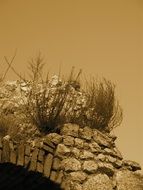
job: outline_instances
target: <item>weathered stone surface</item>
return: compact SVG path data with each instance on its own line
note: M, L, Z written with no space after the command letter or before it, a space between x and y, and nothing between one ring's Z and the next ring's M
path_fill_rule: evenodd
M81 171L76 171L78 172L71 172L69 175L69 176L72 181L76 181L80 183L81 183L87 178L87 174Z
M76 158L79 158L80 154L80 150L75 147L71 149L71 151L72 155Z
M70 155L68 154L72 151L64 145L63 144L59 144L57 147L55 154L57 156L61 157L65 155Z
M78 137L79 130L79 126L75 124L67 123L69 124L64 124L63 129L62 127L61 134L63 135L67 135L75 137Z
M66 186L70 189L68 190L82 190L82 187L79 183L75 182L69 181L69 185Z
M24 161L24 165L27 166L28 166L28 165L30 162L30 157L29 156L25 156Z
M83 140L79 138L75 138L75 147L79 148L83 148L84 146L84 141Z
M98 174L94 176L91 176L83 185L83 190L113 190L113 187L112 182L106 174Z
M44 170L43 166L43 163L39 162L37 162L37 166L36 171L42 173L43 173L43 168Z
M104 154L98 154L97 159L102 160L100 161L105 161L106 158Z
M55 145L47 138L45 138L43 142L43 144L48 146L54 149L55 149Z
M53 159L53 155L49 153L46 157L45 159L44 166L44 175L47 177L51 176L50 175L50 173L52 165Z
M77 171L81 169L81 164L77 159L73 158L68 158L61 161L61 169L62 169L66 171L72 171L70 172L74 171Z
M120 171L121 170L117 171L116 175L117 185L117 189L120 190L143 190L143 175L139 174L140 173L133 172L126 170L122 170Z
M20 144L18 147L18 154L17 165L19 165L23 166L24 164L24 150L25 152L24 144Z
M88 173L95 173L97 171L98 167L97 163L95 161L91 160L87 161L84 161L83 166L83 171L87 172Z
M54 149L49 146L45 144L43 144L43 147L42 147L44 151L48 152L49 153L54 153Z
M85 150L83 150L80 156L80 159L87 159L94 158L94 154L89 151Z
M129 160L124 160L123 163L123 165L128 167L128 166L132 168L132 171L141 170L141 168L140 164L137 163L137 162Z
M93 135L93 132L91 128L89 127L84 127L84 128L79 130L79 134L81 138L88 140L92 140L91 139Z
M91 143L90 142L89 146L92 153L100 152L101 151L101 147L95 142Z
M123 158L120 151L116 148L118 147L114 147L114 156L115 156L120 159L122 160Z
M100 162L99 164L98 162L98 167L99 171L108 175L109 176L113 176L115 171L113 166L111 166L113 165L105 162L104 164L104 162Z
M10 162L14 164L16 164L17 159L17 155L16 151L12 150L10 152Z
M32 156L29 170L35 171L36 169L37 163L37 159L39 151L38 147L37 149L36 147L32 153Z
M94 131L93 138L95 141L96 142L101 146L105 147L109 147L110 148L112 143L111 139L106 135L95 129Z
M44 160L45 151L44 151L40 149L38 155L38 161L39 161L43 162Z
M46 134L46 139L47 139L56 145L61 143L62 141L62 136L56 133L51 133L47 135Z
M53 163L52 167L54 170L58 170L60 168L61 160L59 158L55 158L53 159Z
M118 160L117 159L109 155L107 156L106 154L106 161L113 163L114 163Z
M26 145L25 150L25 155L30 156L30 154L31 150L30 145Z
M50 178L51 181L56 181L57 173L56 171L51 171Z
M9 162L10 160L10 152L9 141L7 140L3 140L3 145L2 158L2 162Z
M62 170L60 170L57 174L57 178L55 182L59 184L63 183L62 182L63 177L64 175Z
M116 162L114 162L112 163L114 167L118 169L122 167L123 164L122 161L117 159Z
M75 145L74 144L74 138L70 136L64 136L63 141L64 145L71 146Z

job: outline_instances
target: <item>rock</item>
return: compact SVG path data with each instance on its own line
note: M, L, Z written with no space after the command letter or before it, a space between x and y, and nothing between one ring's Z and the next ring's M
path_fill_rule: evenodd
M111 166L113 165L105 162L99 162L98 165L99 171L100 171L105 174L109 176L113 176L115 171L113 166Z
M87 161L84 161L83 166L83 171L87 172L88 173L95 173L97 171L98 167L97 163L95 161L91 160Z
M116 148L118 147L114 147L114 150L113 155L120 159L121 161L123 158L120 151Z
M140 164L137 163L137 162L129 160L124 160L123 163L123 165L128 167L128 166L132 168L132 171L141 170L141 168Z
M107 136L99 131L95 129L94 130L93 138L95 141L96 142L101 146L105 147L109 147L110 148L112 143L111 139Z
M83 150L82 154L80 155L80 159L87 159L94 158L94 154L89 151Z
M67 123L69 124L64 124L63 129L62 127L61 134L63 135L67 135L75 137L78 137L79 130L79 126L75 124Z
M118 160L117 159L109 155L110 156L106 156L106 160L112 163L114 163Z
M69 172L70 170L70 172L75 171L77 171L81 169L81 164L77 159L73 158L65 158L67 159L63 159L61 162L61 169L65 169L64 170Z
M68 146L73 146L74 144L74 138L70 136L64 136L63 141L64 144Z
M91 139L93 135L93 132L91 128L89 127L85 127L79 131L81 132L79 133L81 138L88 140L92 140Z
M126 170L122 170L120 171L121 170L117 171L115 178L117 182L117 189L120 190L143 190L143 175L139 174L140 173L133 172Z
M87 175L86 173L79 171L77 172L72 172L69 174L69 178L73 181L77 181L77 182L81 183L86 179Z
M98 154L97 159L102 160L100 161L105 161L106 158L104 154Z
M47 135L46 134L46 139L47 139L52 142L56 145L61 143L62 141L62 136L56 133L51 133Z
M101 147L95 142L91 143L89 145L91 152L96 153L97 152L101 152Z
M55 170L59 170L61 162L62 161L58 158L54 158L52 168Z
M82 139L76 138L75 139L75 146L78 148L83 148L84 146L84 141Z
M64 145L62 144L58 144L55 154L57 156L61 157L65 155L70 155L68 154L72 151Z
M72 149L71 148L71 153L76 157L74 158L79 158L80 154L80 150L75 147Z
M112 182L106 174L97 174L97 175L89 177L89 178L83 185L83 190L113 190L113 186Z

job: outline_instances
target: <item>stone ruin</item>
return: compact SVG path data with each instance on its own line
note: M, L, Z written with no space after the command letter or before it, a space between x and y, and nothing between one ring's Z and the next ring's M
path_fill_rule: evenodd
M143 190L143 175L138 171L142 169L139 164L133 161L124 160L120 152L117 148L115 143L116 137L110 133L104 133L96 129L92 129L88 126L81 127L76 124L67 123L62 126L59 134L55 133L51 133L43 137L36 138L25 142L25 141L16 142L9 136L7 136L0 138L0 163L12 163L16 165L26 167L30 171L34 171L42 173L46 177L60 185L62 189L69 190ZM22 104L21 100L21 96L25 97L29 90L29 83L15 81L11 81L0 86L0 106L4 101L3 109L7 112L19 116L17 111ZM76 96L79 107L84 101L84 97L80 91L76 91ZM51 84L53 90L57 84L57 80L55 80ZM77 106L76 111L79 110ZM75 90L71 90L75 93Z
M61 185L61 188L67 190L143 190L143 175L137 170L141 170L140 165L134 161L124 160L121 154L115 145L115 141L116 137L114 135L101 133L100 131L86 127L82 128L75 124L67 124L63 125L60 134L55 133L51 133L37 141L36 139L31 143L24 144L26 143L15 144L10 138L4 137L0 142L0 163L9 162L19 166L27 167L29 171L36 171L41 173L48 178L53 181Z

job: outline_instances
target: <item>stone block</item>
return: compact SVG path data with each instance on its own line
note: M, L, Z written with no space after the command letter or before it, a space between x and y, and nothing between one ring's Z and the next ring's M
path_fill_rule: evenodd
M3 140L3 144L2 157L2 162L9 162L10 160L10 152L9 141L7 140Z
M113 190L113 186L112 182L106 174L97 174L97 175L89 177L87 181L83 184L83 190L96 190L94 189L99 190Z
M63 144L67 146L73 146L74 144L74 137L68 136L64 136L63 139Z
M64 175L62 170L60 170L57 175L57 178L55 182L59 184L63 183L62 182L63 177Z
M57 172L55 171L51 171L50 178L51 181L56 181L57 176Z
M77 148L75 147L71 149L71 151L72 155L76 158L79 158L80 154L80 150Z
M53 161L53 155L49 153L46 157L45 159L44 166L44 175L47 177L51 176L50 175L52 165Z
M104 162L100 162L99 161L98 166L99 171L109 176L113 176L115 172L115 170L112 164L111 164Z
M71 172L69 175L69 179L72 181L77 181L77 182L81 183L87 178L87 174L81 171L76 171L78 172Z
M43 142L43 144L44 144L54 149L55 149L56 146L47 138L45 138Z
M26 145L25 148L25 154L26 156L30 156L31 150L31 149L30 145Z
M27 168L28 164L30 164L30 157L29 156L25 156L24 160L24 164Z
M60 144L62 141L62 136L56 133L51 133L47 135L46 134L46 139L47 139L56 145Z
M49 146L45 144L43 144L43 147L42 147L44 151L48 152L49 153L54 153L54 149Z
M84 146L84 141L83 140L79 138L75 138L75 147L79 148L83 148Z
M57 147L55 154L56 156L60 157L69 155L71 151L70 148L67 147L63 144L59 144Z
M39 151L39 149L37 148L35 148L32 153L31 161L29 170L34 171L36 170L37 164L37 159Z
M91 128L86 126L87 127L83 127L85 128L78 130L80 131L79 134L80 137L87 140L91 140L92 136L93 136L93 132Z
M80 159L87 159L94 158L94 154L89 151L85 150L83 150L80 156Z
M62 169L68 172L77 171L81 170L81 165L80 161L76 160L78 159L72 158L66 158L67 159L63 159L61 162L61 169Z
M17 152L15 150L11 150L10 153L10 162L14 164L16 164L17 160Z
M39 162L38 163L37 161L37 166L36 171L38 172L43 173L43 168L44 170L43 163Z
M17 165L23 166L24 164L24 153L25 149L24 148L24 144L20 144L18 147L18 154L17 152L18 156L17 161Z
M60 159L55 157L53 160L53 162L52 169L57 170L59 170L61 162L61 160Z
M43 162L44 161L45 151L44 151L40 149L38 155L38 161Z
M95 173L97 171L98 167L97 163L95 161L91 160L87 161L84 161L83 166L83 171L85 171L87 173Z
M79 126L75 124L67 123L69 124L64 124L63 129L62 127L61 134L63 135L67 135L75 137L78 137L79 130Z

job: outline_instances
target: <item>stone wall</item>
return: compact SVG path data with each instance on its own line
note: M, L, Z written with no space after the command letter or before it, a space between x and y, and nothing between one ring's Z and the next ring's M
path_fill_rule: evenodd
M143 177L138 173L136 171L141 169L140 165L136 162L123 160L122 156L115 144L116 136L109 134L104 134L97 130L87 127L81 128L77 125L73 124L65 124L61 130L60 134L53 133L49 134L44 138L38 141L33 141L32 143L26 144L22 143L18 144L14 144L14 142L7 138L1 139L0 144L0 162L9 162L26 167L30 170L35 171L42 173L47 177L56 182L60 184L63 189L70 190L114 190L112 189L121 190L143 190Z

